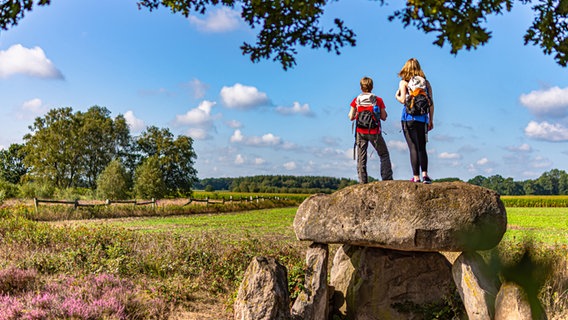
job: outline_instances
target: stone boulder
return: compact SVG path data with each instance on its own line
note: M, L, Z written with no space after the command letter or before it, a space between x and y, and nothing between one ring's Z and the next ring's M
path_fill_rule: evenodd
M443 255L433 252L409 252L378 248L343 245L338 250L334 258L331 274L330 284L335 290L333 297L333 315L337 315L341 318L374 320L389 319L423 319L423 314L409 310L403 311L403 306L420 306L426 304L444 304L445 300L455 292L455 287L451 278L451 265Z
M506 282L501 287L496 298L496 309L495 320L533 320L531 307L525 292L521 287L514 283Z
M327 244L312 243L308 249L306 255L306 264L307 266L305 278L305 289L299 295L292 306L291 313L293 320L327 320L329 307L329 289L327 281L328 277L328 263L329 249Z
M497 193L485 188L461 182L436 183L428 185L403 181L381 181L347 187L329 195L314 195L305 200L300 206L294 220L294 229L298 239L322 243L336 243L385 248L407 251L473 251L490 249L498 244L506 231L507 221L505 208Z
M456 260L453 265L452 270L453 278L465 307L469 320L489 320L494 319L495 311L495 300L501 285L497 274L489 267L478 253L472 252L463 252Z
M247 267L234 304L234 320L290 320L290 299L287 281L287 269L271 257L255 257Z

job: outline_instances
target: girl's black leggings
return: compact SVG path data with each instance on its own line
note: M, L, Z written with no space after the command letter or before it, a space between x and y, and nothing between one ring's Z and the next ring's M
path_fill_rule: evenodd
M414 176L419 176L420 170L424 171L428 171L428 157L426 149L426 145L427 141L426 137L427 129L427 123L416 121L402 121L402 127L406 141L410 151L410 158L412 170Z

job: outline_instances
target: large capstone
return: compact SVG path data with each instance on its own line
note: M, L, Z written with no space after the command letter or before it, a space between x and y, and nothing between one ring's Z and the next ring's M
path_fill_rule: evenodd
M385 248L406 251L471 251L491 249L499 243L506 231L507 221L505 208L498 194L491 190L462 182L435 183L428 185L404 181L381 181L365 184L353 185L329 195L320 194L311 196L300 205L294 221L294 229L298 239L322 243L336 243Z

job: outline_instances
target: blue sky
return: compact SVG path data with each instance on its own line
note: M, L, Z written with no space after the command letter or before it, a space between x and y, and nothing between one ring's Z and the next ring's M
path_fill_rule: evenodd
M489 176L497 174L517 180L534 179L550 169L568 170L568 69L560 67L537 47L523 45L523 35L533 19L531 10L520 5L511 13L489 18L487 23L493 36L488 45L451 56L448 46L440 48L431 44L436 39L410 27L405 30L399 21L388 22L387 16L402 5L398 0L382 7L373 1L355 0L331 2L321 23L329 28L333 18L339 17L357 33L357 46L344 48L339 56L325 51L299 48L296 67L287 71L271 60L253 63L238 48L244 42L254 42L255 31L244 25L238 13L214 7L205 14L185 18L162 8L156 11L138 10L135 1L95 0L57 0L51 6L35 8L14 28L0 33L0 146L6 148L12 143L20 143L34 119L52 108L71 107L77 112L95 105L107 107L113 115L124 114L135 136L147 126L168 127L173 134L193 136L198 178L258 175L311 175L356 178L356 164L352 157L353 133L347 116L350 101L359 93L359 79L365 75L374 78L376 94L383 97L389 117L383 125L396 179L409 179L411 175L408 151L400 128L401 105L394 98L398 83L397 73L408 58L417 57L433 87L436 104L435 127L429 134L430 177L434 178L457 177L466 180L479 175ZM369 173L379 178L378 157L374 151L369 161Z

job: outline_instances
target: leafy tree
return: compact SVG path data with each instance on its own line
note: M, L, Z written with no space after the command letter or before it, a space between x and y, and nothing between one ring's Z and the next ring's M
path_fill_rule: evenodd
M28 128L33 132L24 136L25 144L22 151L25 153L24 164L31 169L29 173L31 179L37 179L43 181L51 181L55 187L62 189L73 187L87 187L95 190L96 184L96 178L113 159L123 155L130 142L130 134L123 116L118 116L114 120L110 118L110 111L104 107L92 106L86 113L81 112L73 113L72 108L66 108L52 109L43 117L36 118L33 125Z
M113 120L110 116L110 111L105 108L97 106L93 106L85 113L78 112L76 116L79 120L81 124L79 133L83 147L82 150L82 159L85 183L87 187L92 188L96 187L96 179L112 159L123 154L123 150L127 149L130 141L130 133L126 121L122 115Z
M163 178L163 174L157 156L151 156L143 161L143 163L137 168L135 173L134 192L137 197L146 199L153 198L163 198L167 191L166 185Z
M240 47L243 53L249 55L253 62L270 58L281 63L284 69L294 66L298 46L304 46L316 49L321 48L338 53L343 46L356 46L356 34L339 19L334 19L332 28L326 31L320 22L329 0L289 1L224 0L137 0L138 7L154 10L160 7L167 7L174 13L178 13L186 17L194 13L204 13L212 6L219 5L231 8L240 7L241 17L251 28L259 30L254 44L245 43ZM442 1L434 0L407 1L402 9L394 11L389 20L399 19L405 27L412 26L426 33L436 34L434 44L443 47L447 42L453 55L464 48L468 50L485 44L490 40L491 33L484 24L489 16L502 14L513 9L514 0L483 0L473 1L451 0ZM568 62L568 3L564 0L520 0L521 5L530 5L535 14L534 20L524 36L524 43L540 46L546 55L553 54L557 63L565 67ZM0 5L0 27L5 30L17 24L26 12L33 9L33 0L9 0ZM49 5L51 0L38 0L36 5ZM385 0L370 0L376 1L383 5Z
M172 133L166 128L161 129L154 126L150 126L136 140L137 145L144 158L151 157L156 157L163 175L163 178L169 195L184 196L189 195L194 184L197 180L197 172L194 166L194 160L197 156L193 149L193 139L189 137L181 135L175 139Z
M33 132L24 136L25 145L24 150L26 156L23 163L30 168L30 174L33 178L46 181L51 181L56 187L63 188L67 188L78 184L79 171L81 167L80 163L81 155L81 149L79 133L79 124L72 112L72 108L51 109L45 116L36 118L33 124L28 128Z
M7 149L0 150L0 180L4 180L13 184L19 183L22 177L28 172L28 168L24 164L24 159L25 155L22 144L11 144L9 148Z
M128 198L128 194L130 183L130 178L125 168L119 160L113 160L103 171L99 176L97 180L97 196L102 199L122 200Z
M564 170L553 169L544 173L535 181L538 186L539 192L538 194L550 195L567 194L560 191L567 192L566 188L567 174Z

